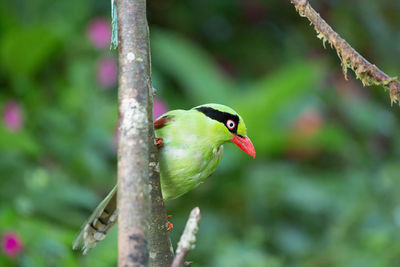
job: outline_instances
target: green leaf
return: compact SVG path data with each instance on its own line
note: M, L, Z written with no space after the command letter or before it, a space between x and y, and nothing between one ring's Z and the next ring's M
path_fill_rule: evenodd
M7 32L2 39L0 45L0 62L4 69L8 71L9 75L13 75L16 79L21 76L34 74L39 71L49 60L59 46L58 39L49 31L41 27L34 27L30 28L16 29L15 30Z
M231 80L226 77L218 67L215 61L202 49L181 36L177 34L156 29L153 29L151 33L152 55L153 63L182 84L186 94L196 103L206 103L210 102L221 103L227 103L232 91L235 87Z
M41 151L41 149L37 143L28 132L22 131L16 132L12 132L8 130L0 125L0 151L4 152L7 151L16 151L27 154L32 155L38 155Z

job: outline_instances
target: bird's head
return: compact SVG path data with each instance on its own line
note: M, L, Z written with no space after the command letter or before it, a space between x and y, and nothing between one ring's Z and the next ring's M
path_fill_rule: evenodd
M220 141L224 143L225 142L231 141L237 145L240 149L254 158L256 154L255 149L251 141L247 136L247 132L245 124L243 120L239 114L229 107L219 104L206 104L192 108L202 113L210 119L213 126L212 131L216 138Z

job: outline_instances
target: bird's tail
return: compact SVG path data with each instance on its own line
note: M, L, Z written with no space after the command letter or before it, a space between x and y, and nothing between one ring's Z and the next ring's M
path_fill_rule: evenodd
M116 206L117 198L117 186L115 186L102 202L99 204L86 223L82 226L81 231L75 240L73 244L73 250L81 249L83 254L87 254L90 249L96 246L96 244L104 238L108 232L117 221L117 210Z

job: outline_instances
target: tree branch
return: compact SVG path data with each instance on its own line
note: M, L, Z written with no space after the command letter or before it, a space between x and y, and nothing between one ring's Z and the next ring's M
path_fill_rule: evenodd
M158 157L158 150L154 143L155 138L153 124L153 110L149 32L146 16L146 0L141 0L129 1L121 0L112 3L113 29L118 29L120 73L119 80L119 104L120 124L119 163L118 168L119 174L119 192L118 200L120 213L119 220L119 266L141 265L160 266L170 266L173 259L173 251L167 228L167 217L161 191ZM115 7L117 3L118 28L115 18ZM151 196L151 209L149 205L149 191ZM151 210L151 220L148 219Z
M119 102L119 134L118 157L118 210L119 218L118 245L119 249L118 260L118 266L147 266L149 261L148 236L148 227L150 216L149 155L149 131L148 127L151 120L151 92L148 40L148 29L146 17L146 0L117 0L117 8L119 51L119 88L118 92Z
M200 211L201 210L197 207L192 210L190 214L183 233L178 244L178 247L176 251L176 255L172 264L171 267L179 267L183 265L184 260L186 256L195 246L196 239L196 235L199 229L199 225L201 218Z
M307 0L291 0L291 2L295 7L300 16L307 17L309 21L313 24L318 38L322 39L324 47L326 41L335 49L342 63L342 67L344 74L347 80L347 68L352 69L355 73L357 78L361 80L364 86L379 85L390 89L390 94L391 102L395 103L399 101L400 91L400 84L396 77L390 77L373 64L372 64L363 57L355 50L329 26L311 6Z

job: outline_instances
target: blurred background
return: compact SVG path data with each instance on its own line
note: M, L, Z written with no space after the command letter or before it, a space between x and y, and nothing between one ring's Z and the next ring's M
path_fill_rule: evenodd
M309 23L298 15L289 1L255 0L156 0L148 2L148 15L151 33L153 80L156 89L155 112L157 116L170 109L187 108L210 102L229 105L241 114L247 124L249 136L256 147L257 157L253 160L234 145L226 144L224 159L215 174L199 187L181 198L167 203L168 214L173 214L172 242L176 245L191 208L200 206L203 217L195 250L187 258L199 266L400 266L400 126L398 105L391 106L388 92L378 87L363 88L351 73L345 81L335 50L324 48ZM0 266L116 266L117 246L116 229L85 257L71 250L71 245L83 222L116 181L117 70L116 51L110 51L110 1L80 0L61 1L39 0L0 1ZM317 11L359 52L391 76L400 75L400 0L366 0L362 1L324 0L312 2Z

